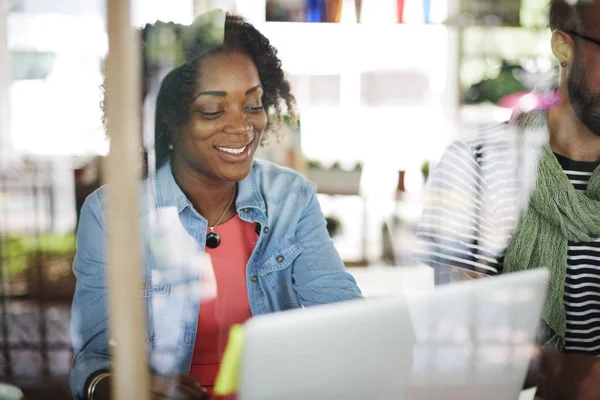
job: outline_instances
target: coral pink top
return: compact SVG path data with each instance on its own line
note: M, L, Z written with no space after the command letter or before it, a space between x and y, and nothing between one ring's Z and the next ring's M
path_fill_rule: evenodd
M203 297L201 301L196 339L191 367L189 375L197 379L211 394L214 386L228 338L229 331L232 325L243 323L251 317L251 312L248 297L246 275L246 266L258 240L258 235L255 230L255 225L241 220L237 214L234 218L219 226L214 231L220 235L221 244L215 249L206 248L206 252L210 255L216 280L216 297L210 298ZM220 397L211 397L212 400Z

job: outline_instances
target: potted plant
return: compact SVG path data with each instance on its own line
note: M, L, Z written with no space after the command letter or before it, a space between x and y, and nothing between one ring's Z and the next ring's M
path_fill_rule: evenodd
M2 269L3 283L7 286L0 289L4 290L8 289L8 292L14 294L23 294L27 292L26 272L28 266L27 257L19 236L5 236L0 239L0 248L3 261L0 265Z
M323 169L323 167L322 163L316 160L308 160L306 164L309 169Z
M335 195L358 195L360 188L360 182L362 174L362 166L349 171L343 169L340 162L336 162L328 169L324 168L318 161L310 161L306 164L308 165L307 174L308 179L317 184L319 193Z
M421 169L422 175L425 183L426 182L427 182L429 176L430 168L430 163L427 161L426 161L422 164Z
M333 216L328 216L324 219L326 220L327 230L331 238L334 238L339 235L342 231L342 225L341 221L337 218Z
M75 278L72 272L72 263L75 252L75 234L61 235L44 234L40 235L30 235L6 237L2 239L2 250L6 261L2 264L3 276L7 279L11 293L18 295L41 296L56 298L69 298L73 295L75 288Z

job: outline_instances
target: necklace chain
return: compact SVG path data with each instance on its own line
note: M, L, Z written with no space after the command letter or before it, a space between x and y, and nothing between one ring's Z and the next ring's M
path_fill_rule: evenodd
M237 193L237 186L236 184L233 195L228 205L223 212L220 217L215 224L211 227L209 225L209 230L212 232L219 224L231 206L234 200Z

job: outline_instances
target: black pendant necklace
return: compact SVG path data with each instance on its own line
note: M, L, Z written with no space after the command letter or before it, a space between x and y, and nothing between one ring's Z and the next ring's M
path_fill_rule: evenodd
M210 231L207 236L206 239L206 247L213 249L217 248L219 245L221 240L219 235L215 232L214 231Z
M233 195L233 196L230 202L220 217L217 221L213 227L208 226L209 232L206 237L206 241L205 243L207 248L214 249L220 245L221 241L220 235L213 230L219 225L219 224L231 206L235 198L237 190L237 185Z

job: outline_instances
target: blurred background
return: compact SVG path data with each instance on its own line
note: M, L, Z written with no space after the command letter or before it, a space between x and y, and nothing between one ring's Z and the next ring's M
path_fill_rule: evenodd
M158 20L188 23L205 10L217 7L242 14L271 40L282 60L299 105L300 126L282 125L279 138L260 150L258 156L298 170L318 185L319 198L338 251L366 294L374 296L434 286L434 272L409 259L427 177L449 142L510 118L512 106L540 82L549 80L557 69L550 53L546 0L169 0L133 0L135 26ZM16 383L32 399L70 399L67 384L72 354L69 333L70 305L76 282L70 268L74 254L78 211L86 196L103 184L102 163L110 148L101 122L100 99L103 60L107 52L106 11L103 0L0 0L0 269L0 382Z

